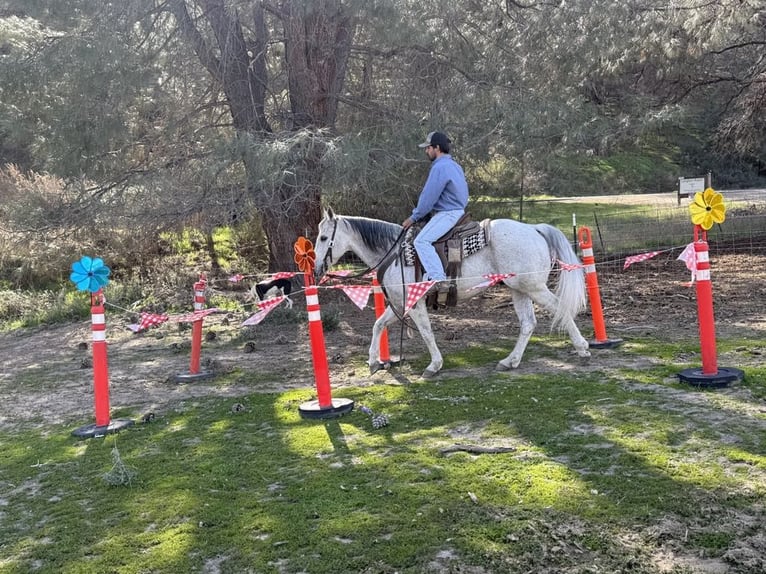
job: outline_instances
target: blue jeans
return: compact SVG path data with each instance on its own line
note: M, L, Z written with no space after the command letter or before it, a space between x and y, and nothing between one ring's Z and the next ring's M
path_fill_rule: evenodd
M413 244L427 275L423 280L431 280L440 281L446 279L446 275L440 259L432 243L437 240L450 230L464 214L464 210L437 211L430 219L416 237Z

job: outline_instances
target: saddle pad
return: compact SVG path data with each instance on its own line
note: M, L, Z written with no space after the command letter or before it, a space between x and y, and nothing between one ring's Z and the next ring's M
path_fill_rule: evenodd
M462 252L464 257L474 254L488 245L487 234L483 225L475 232L462 238ZM413 244L414 236L414 232L413 228L409 228L405 234L402 249L406 266L414 266L416 258L416 252Z

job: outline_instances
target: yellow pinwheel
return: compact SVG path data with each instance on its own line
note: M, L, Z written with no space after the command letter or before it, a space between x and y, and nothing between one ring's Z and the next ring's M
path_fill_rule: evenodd
M703 192L697 192L689 208L691 216L692 223L701 227L706 231L710 229L714 223L722 223L725 219L725 207L722 194L715 192L712 188L708 188Z

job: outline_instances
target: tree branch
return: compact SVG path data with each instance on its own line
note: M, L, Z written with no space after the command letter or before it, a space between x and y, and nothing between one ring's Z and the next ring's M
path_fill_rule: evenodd
M189 13L186 6L185 0L170 0L167 4L168 8L175 17L179 27L187 38L190 40L195 51L202 64L218 83L222 85L223 81L219 59L215 56L196 26Z

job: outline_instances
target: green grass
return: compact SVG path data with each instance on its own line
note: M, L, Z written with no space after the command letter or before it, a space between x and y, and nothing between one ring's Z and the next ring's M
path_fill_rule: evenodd
M692 390L666 377L680 346L647 340L631 344L625 353L653 352L667 365L644 371L502 374L451 377L447 373L432 381L342 388L333 395L354 399L358 408L338 420L303 420L298 407L313 396L312 389L179 404L156 419L102 439L79 440L70 435L71 427L51 426L0 435L0 573L205 572L417 573L441 564L444 572L576 571L657 572L651 558L670 540L676 554L719 559L741 539L754 535L766 486L766 414L748 406L747 396L762 397L766 388L761 367L746 370L747 381L737 394ZM472 346L447 358L453 368L484 366L501 355L500 344ZM136 473L129 485L112 486L102 477L113 468L115 446L123 463ZM441 453L441 449L458 444L514 447L514 452L493 454ZM359 405L389 416L389 425L375 431ZM232 412L232 403L243 402L245 411ZM551 352L538 343L529 351ZM754 522L731 520L738 514Z

